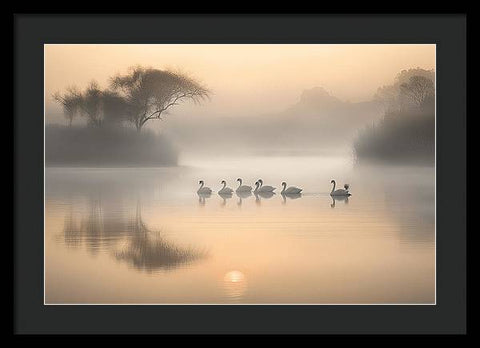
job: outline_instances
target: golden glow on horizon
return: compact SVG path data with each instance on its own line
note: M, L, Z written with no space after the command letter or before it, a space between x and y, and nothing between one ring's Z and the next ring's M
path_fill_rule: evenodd
M50 97L55 91L62 90L71 85L83 87L92 79L97 80L101 86L106 87L110 76L126 72L129 67L138 64L163 69L180 69L205 83L214 92L212 101L201 107L195 106L195 113L210 115L248 115L280 111L295 103L304 89L320 86L341 99L352 101L369 100L378 87L392 82L396 74L402 70L417 67L428 69L435 68L435 45L362 45L280 44L222 44L109 45L45 45L45 90L47 110L59 110ZM193 110L189 105L175 109L176 114Z

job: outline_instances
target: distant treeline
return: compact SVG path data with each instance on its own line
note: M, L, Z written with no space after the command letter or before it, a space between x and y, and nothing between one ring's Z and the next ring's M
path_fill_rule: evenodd
M435 74L434 70L411 69L405 70L398 74L393 85L380 87L375 98L385 106L384 116L376 123L362 129L354 143L355 154L358 161L375 161L405 163L418 163L433 164L435 159Z
M122 127L104 127L98 128L74 126L47 125L45 129L45 161L47 166L90 166L97 167L120 166L169 166L177 164L177 151L165 136L156 134L152 131L146 130L139 132L132 128Z

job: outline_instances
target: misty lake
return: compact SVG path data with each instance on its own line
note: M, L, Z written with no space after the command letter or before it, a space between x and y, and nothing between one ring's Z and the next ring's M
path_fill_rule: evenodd
M322 304L372 304L435 303L435 167L381 166L358 166L348 157L306 156L194 157L183 157L178 168L45 168L45 303L50 304ZM222 179L235 189L238 176L251 187L259 177L267 184L278 188L272 197L254 195L222 197L217 194ZM349 182L352 195L348 200L332 200L330 179L335 179L340 187ZM304 189L301 197L284 197L280 194L282 181ZM196 192L199 179L215 191L210 197L199 197Z

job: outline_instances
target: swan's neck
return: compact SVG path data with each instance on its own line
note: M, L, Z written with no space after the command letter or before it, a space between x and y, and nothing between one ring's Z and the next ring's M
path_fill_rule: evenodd
M333 193L335 189L336 185L336 183L337 182L333 181L333 187L331 192Z
M286 188L286 184L284 184L286 183L282 184L283 188L281 192L283 192L281 193L285 192Z
M263 181L259 181L260 188L261 187L263 186Z
M203 181L200 185L200 188L198 189L202 189L204 185L204 183Z
M237 187L241 187L242 185L242 179L239 179L239 186Z
M259 185L261 184L257 183L255 184L255 188L254 192L257 192L259 188Z
M225 183L224 181L222 189L225 189L226 185L226 181Z

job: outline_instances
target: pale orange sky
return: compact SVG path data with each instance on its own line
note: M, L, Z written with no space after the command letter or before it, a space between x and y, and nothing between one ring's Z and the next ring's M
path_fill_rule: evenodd
M201 81L213 91L213 99L201 106L183 105L172 110L172 114L188 114L194 112L200 115L235 116L248 116L281 111L297 102L302 91L319 85L342 100L361 101L370 99L378 87L392 82L396 74L404 69L419 67L426 69L435 68L435 45L333 45L311 44L176 44L134 45L65 45L45 45L45 90L47 115L61 110L51 99L52 93L63 90L70 85L85 86L93 78L103 87L108 86L108 78L117 73L125 73L129 67L137 64L162 69L169 68L182 70Z

